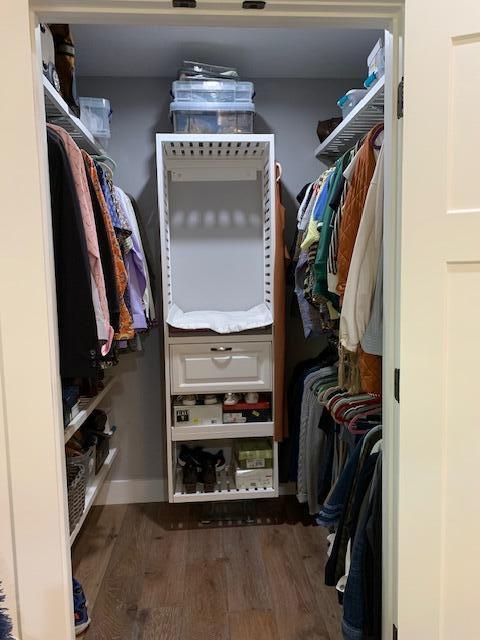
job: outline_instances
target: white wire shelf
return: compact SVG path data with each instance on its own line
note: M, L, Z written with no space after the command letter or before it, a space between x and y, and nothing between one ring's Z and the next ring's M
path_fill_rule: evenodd
M43 74L43 84L45 105L46 121L60 126L66 130L75 141L79 147L94 155L103 155L107 153L97 141L81 120L72 114L67 104L46 77Z
M83 513L79 521L70 536L70 543L72 546L81 529L91 508L95 501L97 496L109 473L118 454L118 448L112 448L109 453L108 456L99 472L95 477L93 482L88 486L86 491L85 506Z
M249 437L273 437L273 422L257 422L252 423L217 424L192 426L175 426L171 428L172 436L172 441L189 441L202 440L240 438Z
M385 79L383 76L371 89L340 124L315 150L315 155L318 159L325 160L332 160L337 158L349 149L359 140L375 125L384 121L384 93Z
M217 473L217 483L214 492L204 492L202 483L197 483L197 491L194 493L187 493L184 489L181 469L177 467L176 474L175 492L173 498L173 503L198 502L220 501L231 500L240 500L266 498L270 498L278 496L278 490L273 487L267 487L255 489L236 489L234 480L231 476L228 468L223 471Z
M116 378L105 379L105 384L103 390L94 397L91 398L87 397L79 397L80 408L79 413L69 422L64 431L64 442L67 443L84 423L89 416L97 407L111 390L116 381Z

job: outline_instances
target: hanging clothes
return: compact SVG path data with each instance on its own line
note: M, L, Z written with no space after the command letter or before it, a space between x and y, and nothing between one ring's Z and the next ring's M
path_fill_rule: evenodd
M119 303L119 327L114 336L116 340L131 339L134 334L132 319L130 314L126 306L124 298L128 282L128 277L122 256L120 246L115 232L110 209L104 195L105 191L102 189L98 167L87 153L83 152L84 159L95 189L96 196L100 204L102 214L107 232L115 270L117 295ZM105 181L105 187L108 192L108 188Z
M98 341L95 312L93 305L90 266L81 210L69 161L62 139L54 129L47 128L48 155L50 178L50 190L55 266L60 366L60 373L63 378L96 376L97 371L97 363L100 356Z
M84 227L91 273L92 285L92 294L95 311L98 337L102 343L101 352L105 356L110 349L114 335L113 328L111 327L103 273L93 211L91 202L82 153L74 141L65 130L58 126L49 124L47 126L58 134L63 141L66 153L69 160L80 205Z
M372 129L367 136L362 146L354 158L355 163L350 184L342 214L339 236L338 257L338 280L337 291L342 302L345 289L353 251L359 225L368 191L376 165L374 142L377 136L383 129L383 124L379 124Z
M274 329L273 339L274 359L275 364L274 371L273 399L274 433L275 440L281 441L288 436L288 417L286 404L285 383L286 320L285 315L286 287L286 271L290 258L284 241L285 223L285 210L281 201L281 189L280 176L277 176L276 187L275 237L276 239L274 261L274 307L273 311Z
M368 325L370 318L383 238L384 180L384 154L382 145L373 176L370 183L353 250L344 294L340 320L339 336L341 344L350 351L356 351Z
M147 329L147 322L144 304L144 298L147 282L145 271L146 267L143 252L133 209L130 201L124 192L119 187L113 187L118 204L122 211L123 216L132 232L130 239L131 247L126 255L125 260L128 276L128 287L131 313L133 326L136 331L142 331Z

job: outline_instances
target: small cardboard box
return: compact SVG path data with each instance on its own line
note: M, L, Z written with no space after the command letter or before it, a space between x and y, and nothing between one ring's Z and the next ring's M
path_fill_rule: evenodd
M238 440L235 445L235 458L238 468L243 470L260 469L271 469L273 465L273 451L271 442L265 438Z
M271 421L271 415L270 402L265 401L252 404L250 403L239 403L232 405L223 405L223 420L225 424L238 423L267 422Z
M235 483L237 489L254 489L269 488L273 487L273 471L270 467L269 469L247 469L249 470L236 469L235 474Z
M186 406L182 405L174 405L173 410L173 423L175 427L221 424L223 416L222 403L217 403L219 404Z

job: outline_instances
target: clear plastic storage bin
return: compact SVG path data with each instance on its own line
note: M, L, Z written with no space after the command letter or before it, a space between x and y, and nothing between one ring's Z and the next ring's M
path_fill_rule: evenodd
M363 98L367 94L367 89L353 89L349 91L337 101L337 105L341 108L342 112L342 117L345 118Z
M80 119L94 136L101 139L110 139L110 118L111 114L110 103L109 99L88 97L79 97L80 109Z
M175 133L212 133L216 134L239 133L253 133L253 127L255 108L253 103L246 102L241 104L235 103L205 103L183 102L173 101L170 107L170 113L173 123Z
M210 103L215 102L251 102L254 94L254 85L250 82L243 82L232 80L216 80L190 81L186 80L184 81L175 81L172 85L172 93L175 100L181 102L206 102Z

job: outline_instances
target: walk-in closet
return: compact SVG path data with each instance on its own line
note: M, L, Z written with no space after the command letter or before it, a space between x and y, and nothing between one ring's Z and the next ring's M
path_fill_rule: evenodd
M63 419L58 469L66 518L62 595L72 634L91 640L165 640L214 638L220 640L381 639L393 612L385 597L393 584L391 531L384 529L393 470L392 428L396 419L393 374L395 360L398 229L396 179L402 91L397 33L382 28L382 21L259 26L251 22L266 3L242 3L251 21L234 25L148 24L148 20L83 21L80 15L43 21L35 27L36 75L43 184L49 214L45 232L50 247L56 378L53 386Z

